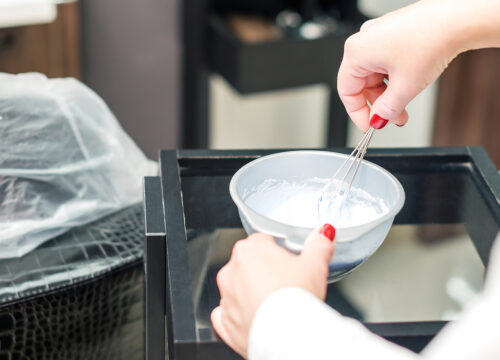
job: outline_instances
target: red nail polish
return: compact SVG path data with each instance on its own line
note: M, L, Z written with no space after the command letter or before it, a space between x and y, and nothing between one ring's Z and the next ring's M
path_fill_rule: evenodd
M321 234L328 238L331 241L333 241L335 236L336 231L334 227L332 225L328 224L325 224L320 228L319 233Z
M370 122L370 126L374 128L375 129L382 129L388 122L389 121L385 119L376 114L374 114L371 119Z

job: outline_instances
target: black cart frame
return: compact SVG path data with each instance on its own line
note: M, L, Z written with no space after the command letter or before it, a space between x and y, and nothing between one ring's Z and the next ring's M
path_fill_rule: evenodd
M187 197L182 183L189 183L191 178L210 175L215 179L228 178L244 164L261 156L273 153L278 150L168 150L160 152L161 176L146 178L144 195L146 236L145 241L145 256L146 356L148 360L168 358L172 360L191 359L234 359L239 358L217 336L211 327L197 328L188 260L186 229L198 226L241 227L236 207L232 204L227 188L217 194L209 176L198 191L201 196ZM404 207L395 220L395 224L463 223L483 263L487 267L489 253L493 242L500 228L500 174L482 147L454 147L450 148L379 149L370 150L367 159L382 166L393 173L402 183L408 196ZM416 351L421 350L447 322L444 321L383 323L365 323L366 328L391 341ZM442 174L452 174L452 180L446 180L440 188L440 196L435 198L433 205L437 210L430 212L422 210L418 201L411 196L430 179L446 178ZM453 211L438 211L443 205L441 198L452 199ZM454 189L454 182L460 182L460 197ZM347 149L325 149L329 151L347 152Z

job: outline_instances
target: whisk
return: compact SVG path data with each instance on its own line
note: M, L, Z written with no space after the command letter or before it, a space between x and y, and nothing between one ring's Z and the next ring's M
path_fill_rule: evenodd
M327 183L321 190L320 196L318 204L321 208L321 203L331 205L332 200L338 196L345 198L348 194L360 166L367 151L368 146L373 136L375 129L381 129L388 121L375 115L370 122L370 129L365 134L349 156L337 170ZM348 169L344 171L345 167Z

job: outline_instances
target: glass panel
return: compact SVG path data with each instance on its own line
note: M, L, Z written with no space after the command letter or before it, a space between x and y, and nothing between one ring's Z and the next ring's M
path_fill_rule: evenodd
M458 313L479 291L483 281L484 267L463 225L395 225L392 229L388 237L378 251L358 269L339 283L330 285L327 298L327 302L343 314L369 322L416 321L448 320L456 318ZM238 240L247 236L241 228L221 228L212 230L200 230L188 229L188 247L197 325L197 329L210 327L210 312L220 301L215 279L217 272L229 259L233 244Z
M358 269L345 279L332 287L331 292L340 292L365 322L427 321L456 319L459 311L478 293L483 283L484 267L474 246L462 225L398 225L393 227L387 238L377 252ZM332 306L337 307L331 295L328 300Z
M327 303L345 315L369 322L396 322L449 320L457 318L459 312L481 288L484 274L484 266L463 224L465 221L473 237L479 242L495 224L488 207L466 167L448 168L444 171L435 164L410 163L411 159L401 162L387 161L383 163L403 184L407 196L404 207L397 217L389 235L379 250L357 270L340 282L329 286ZM210 312L220 301L215 279L218 271L229 259L233 243L247 236L242 229L237 209L230 197L228 189L233 171L226 162L222 169L215 163L205 164L204 172L188 171L181 178L184 210L188 236L189 262L192 280L196 319L198 329L210 329ZM484 242L480 244L481 255L486 259L489 247Z

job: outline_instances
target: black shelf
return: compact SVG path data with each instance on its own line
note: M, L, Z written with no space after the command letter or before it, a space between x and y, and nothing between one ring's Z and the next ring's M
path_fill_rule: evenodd
M354 32L355 26L342 26L337 32L314 39L295 38L285 37L272 41L252 43L244 42L239 38L219 15L212 14L209 19L208 30L208 62L212 71L220 74L239 92L243 94L283 89L314 84L324 83L335 88L337 70L342 60L344 43L348 36Z
M246 2L242 0L235 1L221 0L184 0L181 5L182 79L182 100L181 121L182 148L207 148L209 128L209 96L210 90L208 84L210 72L221 74L241 95L322 83L329 85L330 90L327 123L327 147L342 147L346 146L348 117L336 90L336 74L342 58L345 38L357 31L367 17L359 12L356 1L348 0L304 1L292 0ZM291 9L300 12L304 21L314 14L325 14L339 21L339 31L316 39L293 39L285 37L277 41L255 44L245 43L238 38L222 19L228 14L248 14L266 17L272 19L283 9Z

